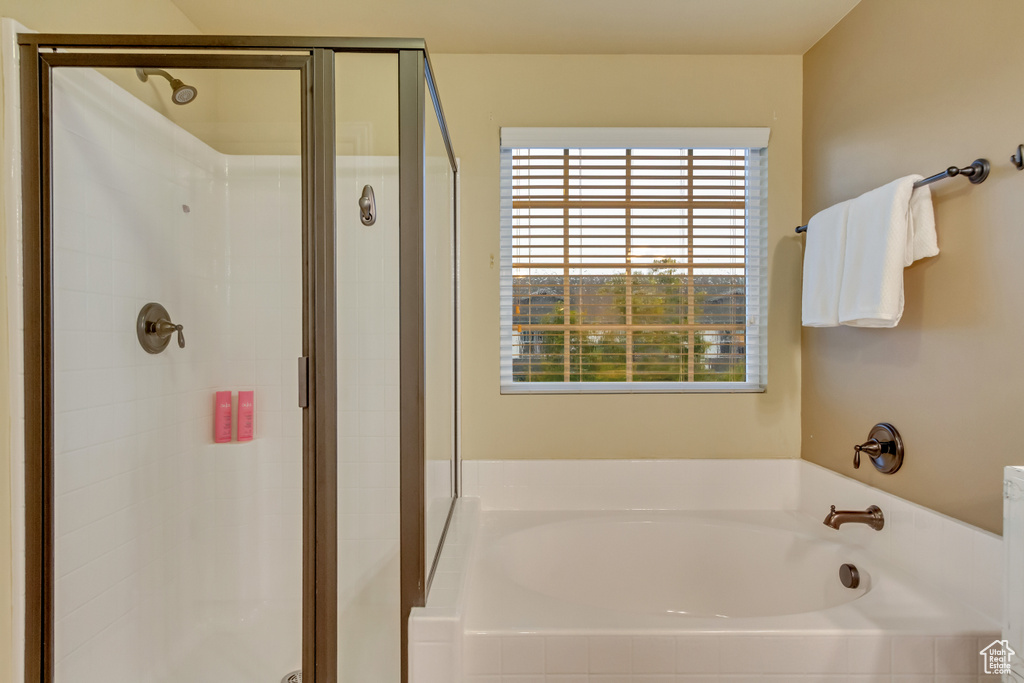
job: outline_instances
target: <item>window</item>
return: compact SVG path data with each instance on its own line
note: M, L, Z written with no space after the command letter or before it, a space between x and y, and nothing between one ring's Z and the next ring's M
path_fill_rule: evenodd
M501 393L759 391L765 388L766 228L766 129L501 129Z

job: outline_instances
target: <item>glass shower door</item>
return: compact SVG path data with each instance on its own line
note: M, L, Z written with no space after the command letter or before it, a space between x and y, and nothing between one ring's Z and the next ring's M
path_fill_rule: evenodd
M60 67L52 69L52 213L54 680L59 683L216 681L221 682L278 681L300 668L302 650L303 426L295 379L295 359L303 354L303 209L300 72L296 70L129 68Z
M426 569L428 580L433 575L441 550L441 544L456 491L457 413L456 350L457 336L457 265L455 164L449 154L438 103L428 99L425 121L424 241L425 245L425 343L426 347L425 390L424 504ZM453 590L451 585L435 585L431 579L429 589Z
M64 35L20 34L24 242L25 640L24 678L42 683L294 680L349 681L399 682L407 670L407 617L424 599L453 484L455 438L452 382L455 311L451 306L453 174L434 161L451 153L446 135L437 138L425 97L436 99L424 43L415 39Z

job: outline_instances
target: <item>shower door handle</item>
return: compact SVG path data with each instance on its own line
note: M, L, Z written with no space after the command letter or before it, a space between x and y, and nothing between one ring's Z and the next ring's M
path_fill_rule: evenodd
M309 407L309 357L298 357L298 407L303 408Z

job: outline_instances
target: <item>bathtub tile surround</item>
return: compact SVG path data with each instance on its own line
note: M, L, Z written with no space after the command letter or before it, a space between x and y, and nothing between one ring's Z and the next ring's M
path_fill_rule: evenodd
M721 641L717 639L702 638L698 636L675 637L675 654L676 660L675 671L702 674L718 673L720 667L720 659Z
M450 642L442 674L461 671L463 683L673 683L771 681L854 683L953 683L997 680L981 674L980 650L999 636L1002 539L804 461L683 460L679 461L467 461L463 463L464 495L479 497L483 532L477 536L469 578L460 584L471 591L452 621L462 623L461 655ZM595 518L623 510L654 510L664 518L715 518L743 524L745 519L788 520L808 534L828 540L841 539L851 558L885 574L875 579L875 610L880 599L889 615L841 611L845 605L815 613L788 615L775 622L657 615L655 623L616 609L583 608L554 595L513 591L514 618L502 627L496 614L482 613L472 590L490 590L492 579L480 574L484 554L497 543L512 544L518 529L525 533L580 516ZM820 523L831 505L854 511L876 503L886 516L886 526L878 532L853 523L831 532ZM420 668L426 657L415 664L416 683L447 680ZM892 586L931 597L934 603L915 601ZM891 612L896 604L918 612L897 620ZM527 520L508 524L500 534L495 520ZM923 557L945 568L928 571ZM502 603L487 600L490 609Z
M1004 561L1005 575L1005 600L1006 610L1004 616L1002 637L1008 641L1008 645L1017 655L1011 661L1011 671L1020 680L1024 680L1024 586L1019 578L1024 575L1024 467L1011 467L1004 468L1004 533L1005 555Z
M464 647L464 683L511 683L528 674L548 683L574 677L591 682L603 680L702 680L718 682L740 680L847 681L874 680L890 683L904 680L951 681L968 680L975 683L991 678L979 673L979 650L992 641L976 637L932 637L755 636L708 635L696 636L495 636L467 634Z
M582 674L588 672L589 650L589 643L587 638L582 636L550 636L545 639L545 673L550 675L569 674Z
M452 683L460 679L464 659L463 648L465 601L468 594L471 561L474 556L480 512L478 499L461 498L456 501L455 510L444 542L424 608L413 608L409 623L409 683ZM494 647L501 648L500 640L494 640Z
M795 509L798 504L800 460L693 460L551 460L505 461L468 460L463 462L463 495L480 498L483 510L577 510L619 509L710 510Z

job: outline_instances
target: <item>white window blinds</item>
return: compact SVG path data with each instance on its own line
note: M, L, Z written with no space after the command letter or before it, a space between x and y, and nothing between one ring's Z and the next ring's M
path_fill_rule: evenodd
M501 164L501 392L676 391L759 391L765 388L766 226L765 129L502 129Z

